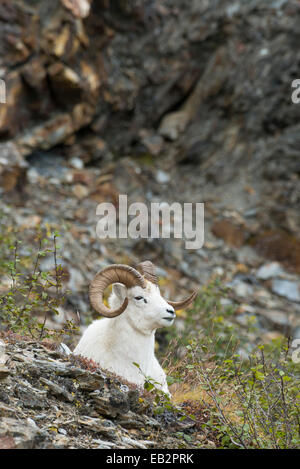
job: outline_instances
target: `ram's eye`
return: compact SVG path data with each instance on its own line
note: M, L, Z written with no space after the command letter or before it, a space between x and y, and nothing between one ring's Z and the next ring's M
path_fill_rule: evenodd
M144 303L147 303L147 301L144 297L140 296L136 296L138 297L134 297L134 299L139 300L144 300Z

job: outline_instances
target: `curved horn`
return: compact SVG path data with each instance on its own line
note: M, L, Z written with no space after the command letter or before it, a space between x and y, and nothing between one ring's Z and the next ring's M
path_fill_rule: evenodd
M167 301L168 303L169 304L174 307L175 310L181 309L186 307L192 303L196 297L198 293L199 292L194 291L190 296L183 300L177 302Z
M121 306L114 310L107 308L103 303L103 294L106 287L114 283L122 283L128 288L135 286L141 286L142 288L146 288L146 282L140 273L135 269L129 266L120 264L114 264L105 268L97 274L91 283L89 291L90 299L93 308L103 316L111 318L115 317L123 313L128 304L128 298L126 298Z
M151 261L147 260L142 262L137 265L137 269L146 279L155 284L158 285L158 278L155 272L156 270L155 266ZM198 293L199 292L193 292L189 297L183 300L178 302L174 302L168 301L168 305L169 304L174 307L175 311L176 310L186 307L191 303L193 302L196 297Z
M142 262L137 265L137 270L148 280L153 283L157 285L158 283L158 278L156 274L155 273L156 269L154 265L151 261L147 260Z

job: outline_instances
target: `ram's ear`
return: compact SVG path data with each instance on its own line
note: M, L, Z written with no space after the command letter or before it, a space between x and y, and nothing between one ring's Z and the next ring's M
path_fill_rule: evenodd
M116 296L122 303L127 296L127 290L126 286L120 283L114 283L112 287L112 291Z

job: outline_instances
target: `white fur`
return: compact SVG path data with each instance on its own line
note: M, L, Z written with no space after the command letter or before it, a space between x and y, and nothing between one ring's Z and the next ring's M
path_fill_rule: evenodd
M172 325L174 318L169 322L166 317L172 318L173 307L168 304L162 297L158 287L152 283L147 281L147 289L138 286L128 289L122 284L114 284L112 293L109 299L109 305L113 309L121 305L127 295L129 302L127 308L121 315L115 318L106 318L94 321L86 330L74 351L74 355L79 355L93 360L99 364L103 369L107 369L133 383L143 387L145 379L143 374L157 382L156 386L169 394L165 373L159 364L154 354L155 340L155 333L157 328ZM147 304L143 299L139 300L134 298L140 296L145 297ZM133 363L139 363L141 372Z

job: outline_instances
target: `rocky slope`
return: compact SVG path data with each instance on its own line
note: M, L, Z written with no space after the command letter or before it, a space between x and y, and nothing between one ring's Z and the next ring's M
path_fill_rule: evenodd
M79 448L94 449L124 449L181 448L214 447L214 436L199 428L200 420L196 423L190 419L181 420L182 414L168 411L158 416L153 415L153 401L137 389L102 371L91 363L71 356L65 356L63 351L53 350L53 344L26 340L9 335L0 340L0 449L50 449L59 448L74 449ZM201 421L205 422L205 411L202 412Z

